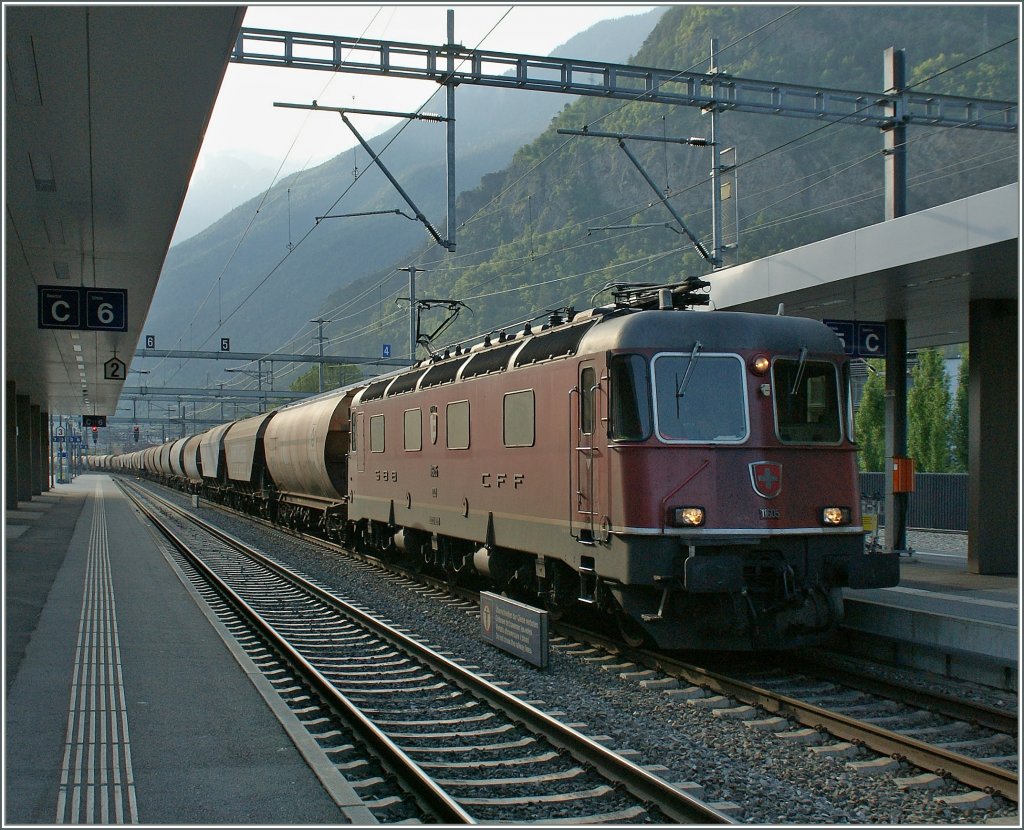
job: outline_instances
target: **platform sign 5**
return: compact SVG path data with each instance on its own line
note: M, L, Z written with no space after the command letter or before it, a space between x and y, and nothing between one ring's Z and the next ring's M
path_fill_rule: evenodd
M856 331L855 323L847 321L827 320L822 321L833 330L842 341L845 354L852 356L855 354L856 340Z
M885 358L887 348L887 328L884 322L853 321L841 320L822 320L824 324L828 326L839 336L843 343L844 352L850 356L864 358Z
M70 329L104 331L127 331L127 289L51 286L38 286L37 295L38 317L38 327L44 329Z

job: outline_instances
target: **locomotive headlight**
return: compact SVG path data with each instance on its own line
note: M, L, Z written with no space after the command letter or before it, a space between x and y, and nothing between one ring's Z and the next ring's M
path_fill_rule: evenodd
M674 508L670 514L672 524L677 527L697 527L703 525L705 520L705 511L703 507L693 506Z
M750 369L754 374L764 376L770 368L770 360L765 354L759 354L750 359Z
M821 509L821 520L824 525L831 526L837 526L850 524L851 518L851 511L849 507L829 506Z

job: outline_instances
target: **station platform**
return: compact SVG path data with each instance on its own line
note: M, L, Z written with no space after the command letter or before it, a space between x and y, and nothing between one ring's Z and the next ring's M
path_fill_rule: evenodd
M205 614L166 553L166 543L147 526L107 474L87 474L5 513L5 825L70 823L217 824L374 824L376 820L276 697L260 673L221 633L220 623ZM943 537L941 546L911 535L914 555L901 562L901 583L894 588L847 593L845 639L869 656L1017 690L1019 615L1018 578L970 575L954 537Z
M242 651L221 636L222 624L204 614L167 554L167 543L143 521L108 475L87 473L5 513L5 824L372 824L377 822L353 789L334 768Z
M1018 690L1020 639L1020 597L1018 576L973 575L967 571L967 542L965 534L908 531L908 543L913 553L900 559L901 576L898 586L883 589L844 591L845 619L838 640L845 649L861 655L1014 692Z

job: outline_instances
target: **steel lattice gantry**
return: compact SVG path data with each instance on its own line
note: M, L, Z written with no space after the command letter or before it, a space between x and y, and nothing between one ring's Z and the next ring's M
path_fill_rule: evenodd
M1018 105L1013 102L932 94L909 89L892 92L853 91L734 77L724 73L708 74L577 59L525 55L466 48L460 45L430 45L250 28L241 28L230 60L236 63L331 71L433 81L439 84L469 84L692 106L704 109L731 110L830 121L844 120L886 130L895 123L1015 132L1018 127ZM455 69L448 70L449 61L454 61Z

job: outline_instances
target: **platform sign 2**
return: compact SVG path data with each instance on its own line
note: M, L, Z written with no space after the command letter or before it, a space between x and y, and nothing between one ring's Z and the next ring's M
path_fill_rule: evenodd
M865 358L886 358L887 344L887 328L884 322L853 321L841 320L823 320L822 322L833 330L842 341L845 354L854 357Z
M127 289L53 286L37 286L38 327L42 329L68 329L102 331L127 331Z

